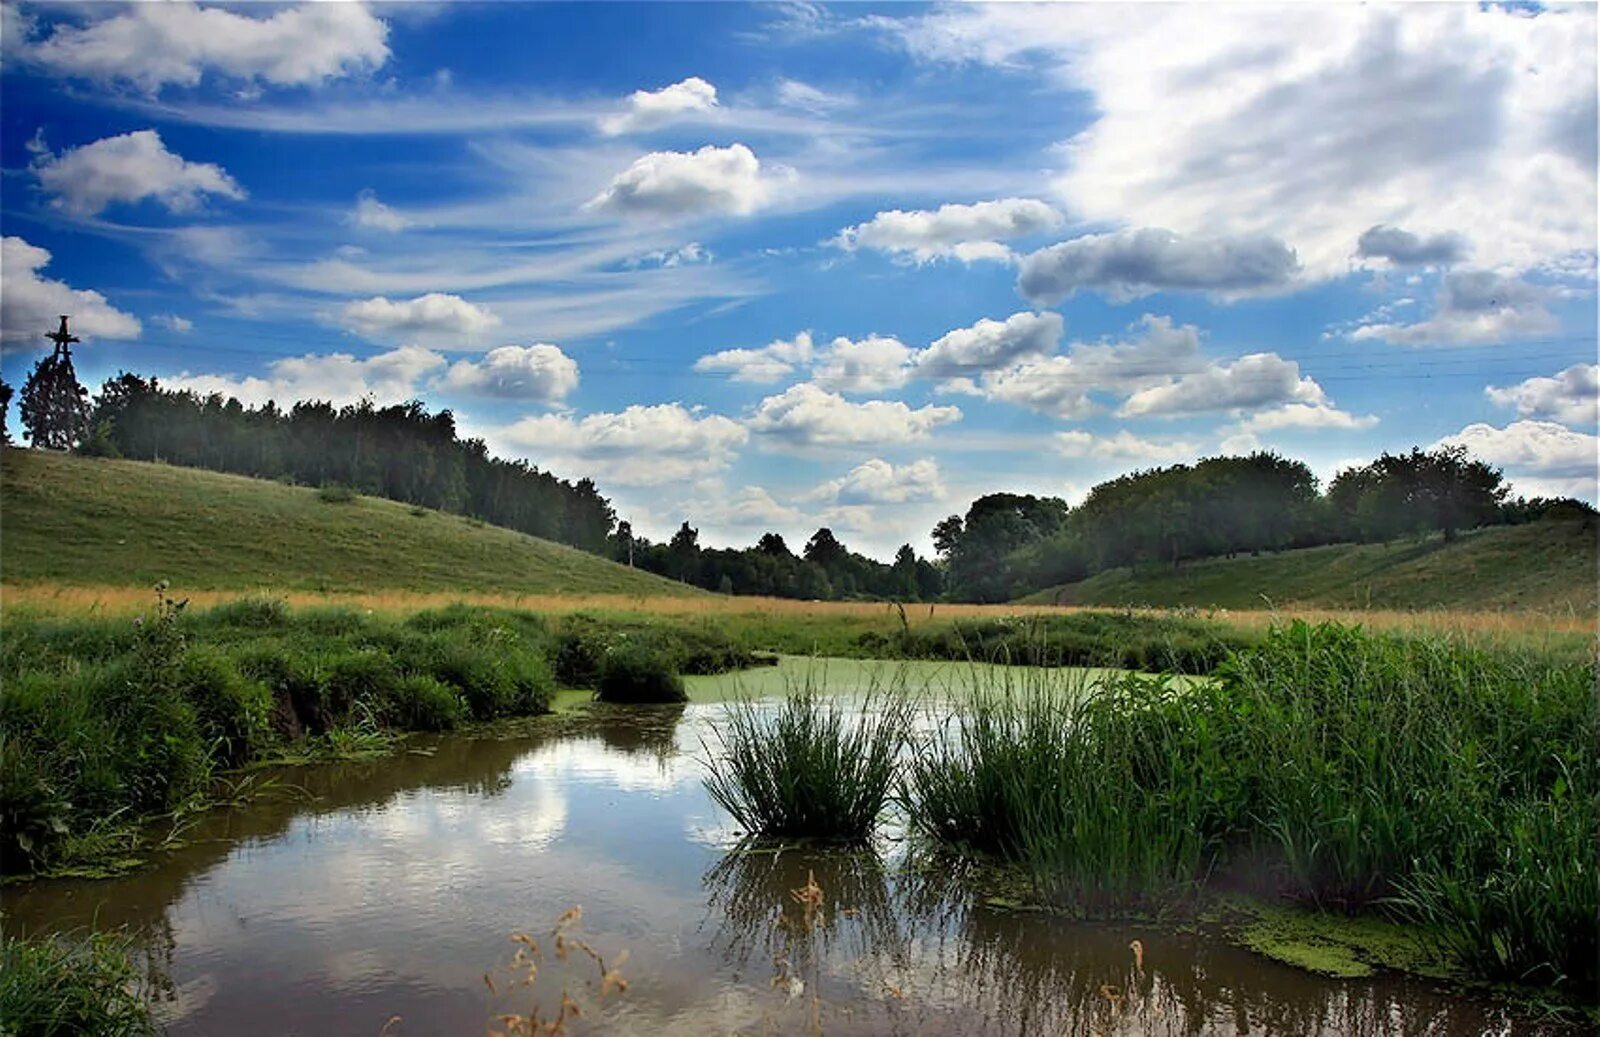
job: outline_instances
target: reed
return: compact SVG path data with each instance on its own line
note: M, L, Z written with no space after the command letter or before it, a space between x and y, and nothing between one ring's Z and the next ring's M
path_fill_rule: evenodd
M914 714L914 704L901 685L869 689L862 697L848 703L822 692L820 682L826 678L813 670L775 705L740 697L727 703L710 745L706 787L715 801L727 810L749 834L861 842L870 835L889 798L896 771L896 762Z

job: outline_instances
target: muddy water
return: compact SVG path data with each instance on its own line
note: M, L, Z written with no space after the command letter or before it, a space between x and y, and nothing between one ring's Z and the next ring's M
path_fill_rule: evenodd
M299 790L209 815L152 869L111 881L41 883L5 891L9 932L128 925L165 983L160 1009L173 1034L378 1034L394 1016L389 1034L483 1034L501 1012L554 1011L565 988L585 1009L567 1031L638 1034L1467 1034L1536 1032L1485 1005L1400 976L1350 982L1321 980L1210 940L1136 924L1088 926L990 907L947 870L920 867L893 833L868 853L746 846L701 788L698 755L721 706L702 703L673 708L588 707L507 738L442 737L394 759L288 770ZM573 904L584 910L567 937L584 940L629 985L600 997L601 969L572 942L565 960L556 957L551 925ZM542 964L533 986L511 987L529 972L514 963L518 931L539 942ZM814 877L822 903L810 910L793 894ZM1129 946L1136 939L1144 948L1141 970Z

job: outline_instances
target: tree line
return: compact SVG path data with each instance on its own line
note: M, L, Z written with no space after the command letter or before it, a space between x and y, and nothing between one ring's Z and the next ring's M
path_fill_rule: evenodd
M22 420L33 444L88 454L165 462L316 486L343 485L359 492L468 516L569 545L708 590L789 598L1002 601L1122 566L1181 566L1184 561L1351 541L1382 541L1440 533L1448 541L1465 528L1554 516L1594 520L1595 509L1575 499L1510 499L1501 472L1454 446L1383 455L1368 464L1340 472L1323 492L1306 464L1265 451L1132 472L1098 484L1076 508L1057 498L994 492L938 523L931 533L937 560L920 558L908 543L888 564L851 551L827 528L819 528L798 553L770 531L749 548L704 548L688 520L663 544L636 536L590 479L565 481L526 462L492 458L482 440L460 438L452 411L429 412L420 400L380 408L368 400L342 407L316 401L247 407L235 398L166 389L156 379L125 373L108 380L92 399L77 381L68 351L39 360L22 393ZM0 381L0 409L11 400L11 388Z
M1455 445L1383 455L1368 464L1340 471L1323 494L1307 464L1266 451L1132 472L1096 485L1076 508L1059 498L1001 493L977 498L963 516L951 516L934 527L933 540L945 573L947 595L958 600L992 602L1010 600L1039 589L1078 581L1108 569L1157 565L1178 569L1185 561L1345 542L1379 542L1438 533L1450 541L1462 530L1490 524L1523 522L1546 516L1594 519L1594 508L1573 499L1509 499L1502 473Z

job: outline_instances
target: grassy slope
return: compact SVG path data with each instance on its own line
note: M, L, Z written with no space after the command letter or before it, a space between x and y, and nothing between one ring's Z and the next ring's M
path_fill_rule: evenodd
M436 511L415 515L407 505L364 496L349 503L323 503L315 490L242 477L150 463L81 458L8 448L0 453L0 576L9 583L45 580L68 584L146 585L167 578L179 589L272 587L276 589L334 591L380 589L547 594L679 595L700 591L551 542Z
M1046 589L1021 600L1028 602L1072 604L1196 606L1255 609L1266 605L1307 605L1331 608L1380 608L1531 609L1593 613L1596 608L1597 533L1576 522L1546 522L1476 531L1447 546L1441 540L1391 545L1335 545L1260 556L1186 563L1178 572L1150 567L1135 573L1122 569L1099 574L1082 582Z

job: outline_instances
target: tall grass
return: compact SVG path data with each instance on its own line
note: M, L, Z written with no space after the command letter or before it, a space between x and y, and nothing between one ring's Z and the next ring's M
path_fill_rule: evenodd
M1273 629L1261 645L1234 652L1211 679L1185 685L1134 675L1119 676L1087 696L1063 698L1026 682L993 688L913 756L903 783L912 823L939 842L1021 863L1046 897L1077 911L1114 911L1163 903L1205 881L1228 883L1338 911L1374 910L1430 927L1477 974L1591 990L1599 979L1600 875L1593 846L1600 821L1600 770L1594 668L1511 651L1485 652L1445 638L1403 638L1329 624L1295 623Z
M913 716L914 706L902 687L876 688L849 702L824 694L811 672L776 705L743 698L728 702L709 751L711 758L705 783L710 795L752 835L859 841L868 838L892 791L897 759Z
M94 933L77 942L66 938L40 939L5 938L0 945L0 1030L18 1037L65 1037L90 1034L100 1037L154 1037L162 1031L153 1021L142 991L143 978L130 957L130 940L122 934Z

